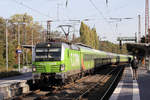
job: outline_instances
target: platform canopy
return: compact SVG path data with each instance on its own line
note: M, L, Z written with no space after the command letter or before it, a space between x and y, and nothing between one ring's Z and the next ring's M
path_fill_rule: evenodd
M149 54L150 56L150 42L149 44L145 43L127 43L127 49L131 54L139 56L146 56L144 55Z
M21 47L29 49L32 49L32 45L22 45ZM35 47L34 44L33 47Z

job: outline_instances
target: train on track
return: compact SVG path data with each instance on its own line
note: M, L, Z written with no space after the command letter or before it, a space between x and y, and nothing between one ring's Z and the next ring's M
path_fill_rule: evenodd
M82 76L87 73L92 73L98 68L104 65L110 64L127 63L129 62L134 58L130 55L125 55L110 53L98 50L96 50L90 47L83 44L77 43L79 44L74 44L62 42L48 42L46 43L40 43L35 46L35 58L34 60L32 69L33 73L33 78L35 82L41 85L43 83L45 86L45 83L49 83L54 84L56 83L56 80L61 82L64 83L69 80L73 80Z

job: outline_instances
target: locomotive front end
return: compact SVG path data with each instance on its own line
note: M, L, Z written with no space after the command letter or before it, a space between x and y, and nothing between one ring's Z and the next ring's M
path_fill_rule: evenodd
M49 43L37 44L35 50L35 62L33 64L32 70L34 74L34 78L36 79L37 78L41 79L44 78L57 78L57 79L62 77L63 76L59 73L61 73L65 71L65 65L63 60L64 56L64 53L61 52L63 52L62 43L55 43L51 42Z

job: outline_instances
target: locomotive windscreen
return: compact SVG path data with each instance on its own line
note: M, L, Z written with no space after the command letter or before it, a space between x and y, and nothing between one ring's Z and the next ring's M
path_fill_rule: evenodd
M35 50L36 56L35 57L35 61L60 61L61 59L61 44L58 45L58 44L53 45L55 44L51 45L53 44L46 44L42 46L42 45L37 46L39 45L37 45Z

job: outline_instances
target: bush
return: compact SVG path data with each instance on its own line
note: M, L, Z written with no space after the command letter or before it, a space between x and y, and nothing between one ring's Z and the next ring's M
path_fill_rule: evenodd
M0 78L12 77L13 76L21 75L21 73L16 71L12 71L8 72L0 72Z
M13 67L14 68L18 68L18 64L14 64Z

